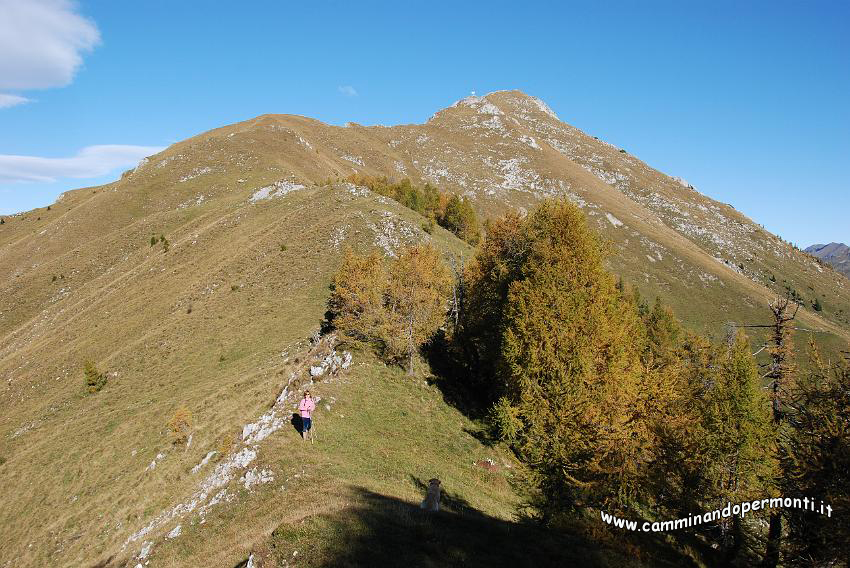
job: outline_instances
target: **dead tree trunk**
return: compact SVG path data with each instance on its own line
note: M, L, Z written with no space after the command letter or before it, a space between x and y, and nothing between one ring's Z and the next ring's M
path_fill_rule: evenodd
M414 375L414 358L416 350L416 344L414 338L413 328L414 322L414 317L412 312L409 317L407 334L408 344L408 369L407 373L409 377Z
M789 389L793 371L793 345L791 337L792 329L788 324L794 319L800 304L793 303L787 298L779 298L769 305L774 318L771 336L771 367L768 376L771 380L769 387L771 391L772 411L775 428L778 433L784 420L784 413L782 405L783 396ZM779 510L773 510L770 515L767 543L763 564L764 568L774 568L778 565L780 553L782 526L782 518Z
M454 275L452 289L452 304L450 314L450 318L453 323L456 331L460 321L463 300L463 279L464 263L462 255L460 261L460 268L458 271L454 255L450 259L450 265Z

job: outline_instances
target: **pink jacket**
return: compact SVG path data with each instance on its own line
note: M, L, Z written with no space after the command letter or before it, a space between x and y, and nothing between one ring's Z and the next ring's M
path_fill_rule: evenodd
M311 412L315 410L315 403L311 396L311 398L305 398L300 401L299 408L300 414L302 418L311 418Z

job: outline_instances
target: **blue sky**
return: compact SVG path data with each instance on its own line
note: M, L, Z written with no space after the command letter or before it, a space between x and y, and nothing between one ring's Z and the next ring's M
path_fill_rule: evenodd
M731 204L772 231L804 247L814 242L850 241L850 3L846 2L489 2L219 2L149 0L143 4L112 1L0 0L0 214L49 205L62 190L112 181L143 154L209 129L265 113L298 113L332 123L393 124L419 122L468 93L517 88L543 99L565 121L622 148L668 174L684 177L706 195Z

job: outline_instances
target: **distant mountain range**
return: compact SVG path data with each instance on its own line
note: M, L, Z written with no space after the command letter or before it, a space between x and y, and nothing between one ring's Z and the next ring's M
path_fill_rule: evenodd
M850 247L842 243L837 243L833 242L828 244L815 244L805 249L805 251L823 260L831 265L838 271L849 277L850 277Z

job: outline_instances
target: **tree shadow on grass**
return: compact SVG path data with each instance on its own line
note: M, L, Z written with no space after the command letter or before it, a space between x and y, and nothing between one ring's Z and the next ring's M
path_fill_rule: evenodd
M445 337L445 333L441 330L422 348L421 353L428 363L434 376L428 383L435 385L440 390L445 402L454 407L470 419L481 420L486 416L492 395L485 386L477 383L474 374L464 367L455 349Z
M513 567L585 566L590 567L641 566L641 563L610 546L598 544L578 534L552 531L534 523L508 521L487 515L477 510L464 500L450 493L443 493L444 509L437 513L424 512L418 505L360 488L351 488L351 505L342 510L313 516L294 523L281 525L272 534L263 554L265 558L282 566L284 560L291 562L295 556L300 567L323 567L398 566L407 568L459 566L470 567ZM656 558L652 566L682 566L681 557L666 562ZM424 487L424 481L413 478L418 487Z

